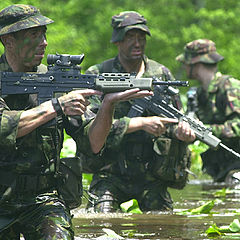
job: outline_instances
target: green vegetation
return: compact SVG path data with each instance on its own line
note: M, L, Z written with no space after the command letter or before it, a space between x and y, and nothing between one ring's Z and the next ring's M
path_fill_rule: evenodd
M132 199L128 201L121 204L120 205L121 210L126 213L131 213L142 214L142 212L139 207L138 202L136 199Z
M185 210L181 212L177 213L177 215L191 215L206 214L210 214L212 209L213 208L215 204L215 200L211 200L196 208L192 209Z
M240 20L238 16L240 8L240 2L235 0L160 0L156 1L152 0L138 0L137 2L133 0L121 0L117 1L107 0L67 0L6 0L0 2L0 9L12 4L31 4L40 8L43 13L51 18L56 22L48 26L48 44L47 53L53 54L54 53L85 54L85 59L82 65L83 72L88 67L107 58L113 57L116 53L116 47L110 42L112 29L110 25L111 21L111 16L125 10L136 10L143 14L147 19L152 35L148 40L146 52L148 56L168 66L177 78L183 78L179 64L175 61L175 57L182 52L183 47L185 43L198 38L208 38L216 42L217 48L220 53L225 56L225 60L221 67L222 72L230 74L240 79L238 61L238 57L240 52L239 43L239 36Z
M234 219L232 223L231 222L229 226L223 226L219 227L215 224L214 224L206 230L207 235L212 238L220 236L227 236L227 239L239 239L240 235L240 224L239 219ZM224 237L223 239L225 239Z

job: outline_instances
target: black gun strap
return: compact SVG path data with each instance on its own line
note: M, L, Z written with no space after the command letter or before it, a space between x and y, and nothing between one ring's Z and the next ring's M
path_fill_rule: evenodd
M54 134L55 150L55 154L54 169L54 173L55 177L59 177L60 175L59 171L60 167L60 151L59 153L60 145L60 138L58 130L62 125L64 123L62 122L63 120L61 116L57 116L59 117L56 117L56 123L54 127L55 129Z
M179 95L175 95L171 97L172 99L172 105L179 110L182 109L182 103Z

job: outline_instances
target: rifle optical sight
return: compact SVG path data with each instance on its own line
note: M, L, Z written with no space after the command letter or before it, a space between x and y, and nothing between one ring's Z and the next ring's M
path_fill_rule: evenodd
M53 65L53 64L61 66L68 66L81 64L84 58L84 54L79 55L75 55L59 54L48 54L47 58L47 62L49 65Z

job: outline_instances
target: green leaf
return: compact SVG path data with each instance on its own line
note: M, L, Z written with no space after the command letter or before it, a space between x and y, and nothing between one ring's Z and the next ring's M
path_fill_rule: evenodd
M206 230L207 235L210 236L214 237L215 236L220 236L224 234L225 233L239 233L240 231L240 223L238 219L234 219L232 223L228 226L223 226L219 227L218 228L216 224L214 224Z
M215 197L226 197L226 195L232 193L232 191L231 190L227 188L223 188L223 189L216 191L214 194Z
M234 219L232 223L230 224L229 228L231 232L240 232L240 223L238 219Z
M209 201L203 205L197 208L187 210L177 213L180 215L186 215L190 214L194 215L199 214L209 214L213 207L214 207L215 201L216 200L211 200L213 201Z
M213 225L209 227L206 231L206 233L207 235L212 237L216 236L220 236L224 234L218 230L220 229L215 225L217 224L213 224Z
M142 214L142 212L139 207L138 202L136 199L132 199L128 201L121 204L120 207L123 212L130 213Z

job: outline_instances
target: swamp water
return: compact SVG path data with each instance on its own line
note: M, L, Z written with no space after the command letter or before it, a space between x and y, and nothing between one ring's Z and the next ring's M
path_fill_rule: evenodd
M172 239L178 240L185 239L212 239L204 232L215 223L219 227L225 225L229 225L235 219L240 219L240 203L239 199L240 193L238 189L228 192L226 186L213 184L211 181L194 181L189 182L186 187L182 190L169 189L174 203L174 209L172 213L166 212L149 212L142 214L122 214L118 213L106 214L98 214L86 213L84 209L84 202L80 208L73 211L74 215L73 223L75 228L75 240L97 239L99 240L116 239L161 239L159 240ZM179 215L180 211L196 208L213 199L217 199L212 209L209 214L183 215ZM240 239L240 234L228 234L214 239ZM107 237L105 229L114 231L117 235L116 237ZM220 194L216 194L219 190Z

